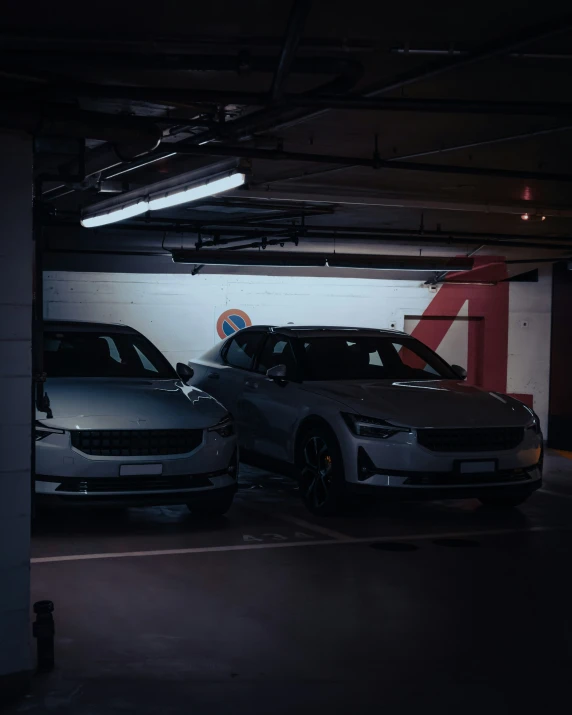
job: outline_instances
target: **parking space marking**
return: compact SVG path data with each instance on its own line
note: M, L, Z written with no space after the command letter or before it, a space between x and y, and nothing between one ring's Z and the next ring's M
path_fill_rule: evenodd
M571 531L572 527L551 527L535 526L530 528L520 529L516 528L506 529L401 535L400 534L380 537L368 537L319 540L263 543L205 547L125 552L117 552L40 557L31 558L31 564L123 558L199 554L208 553L306 547L337 545L367 544L400 541L423 541L447 538L462 538L496 536L544 532L565 531Z
M542 488L538 490L538 492L546 494L557 497L561 497L567 499L572 499L572 494L567 493L563 493Z
M354 537L332 529L318 525L288 514L275 513L264 508L256 504L246 504L243 501L239 506L256 511L265 515L315 532L339 541L353 540Z
M249 543L269 541L277 542L278 541L289 541L290 537L280 533L270 532L258 535L258 536L250 534L243 534L243 540L245 543ZM300 532L295 532L293 538L298 539L315 539L316 537L312 535Z

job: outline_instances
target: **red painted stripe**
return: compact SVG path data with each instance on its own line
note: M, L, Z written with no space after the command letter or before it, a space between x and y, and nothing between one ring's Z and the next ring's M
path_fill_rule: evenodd
M444 284L424 312L423 317L439 317L444 319L437 321L420 321L412 335L436 351L466 300L468 300L469 317L483 319L480 336L477 328L469 328L469 365L474 378L480 374L482 386L486 389L506 393L507 379L509 286L508 282L501 282L493 286L469 285L456 285L452 282ZM500 280L507 277L503 256L481 256L475 258L475 273L482 278L484 273L494 274L494 280ZM481 266L485 271L480 272Z

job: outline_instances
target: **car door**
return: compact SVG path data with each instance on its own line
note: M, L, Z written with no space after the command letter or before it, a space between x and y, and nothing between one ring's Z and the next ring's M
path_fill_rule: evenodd
M295 426L299 418L300 406L299 371L292 344L288 337L278 334L270 334L265 341L256 364L256 373L249 375L245 382L242 401L244 414L248 417L249 447L255 454L286 462L290 461L291 449L295 431ZM282 380L270 379L266 377L266 370L280 364L286 365L286 379Z
M243 399L243 394L250 377L256 377L254 370L254 362L265 335L263 331L246 330L238 333L226 343L221 354L222 363L208 368L206 374L206 378L203 382L204 389L215 397L234 415L241 447L249 448L250 422L248 412Z

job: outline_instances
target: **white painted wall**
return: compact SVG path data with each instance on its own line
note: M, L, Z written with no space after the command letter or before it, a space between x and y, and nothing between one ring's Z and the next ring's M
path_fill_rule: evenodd
M2 688L2 677L24 673L30 669L29 616L30 583L29 566L30 535L31 385L32 259L32 158L31 139L12 134L0 134L0 155L3 161L0 176L0 214L2 218L2 229L0 233L0 391L4 405L0 412L0 692Z
M552 284L552 270L550 265L539 270L539 283L511 283L509 295L509 315L507 389L509 392L534 394L534 408L542 421L544 434L547 435L549 396Z
M47 318L77 319L128 324L145 334L175 363L200 355L219 340L216 330L217 317L226 309L237 308L246 312L254 324L322 324L404 329L404 316L420 316L435 295L419 281L281 276L225 275L189 275L46 272L45 277L45 314ZM509 392L533 392L542 420L546 424L547 413L549 342L546 332L549 328L551 285L550 269L546 268L539 283L510 283L509 372ZM529 323L526 330L520 328L523 321Z

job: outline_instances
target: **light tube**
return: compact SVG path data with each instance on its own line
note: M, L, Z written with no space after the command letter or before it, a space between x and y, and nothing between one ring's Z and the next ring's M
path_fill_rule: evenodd
M186 203L210 196L239 187L244 184L245 179L245 175L241 173L237 173L180 191L155 198L149 200L149 210L159 210Z
M97 227L113 223L142 214L147 212L149 208L149 204L146 200L142 200L134 204L109 211L108 213L83 218L79 221L83 227L90 228Z

